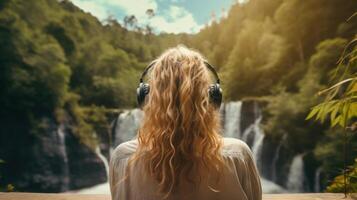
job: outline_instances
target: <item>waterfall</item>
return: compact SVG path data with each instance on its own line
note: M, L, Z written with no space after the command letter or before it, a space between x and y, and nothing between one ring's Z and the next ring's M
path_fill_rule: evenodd
M132 109L134 110L129 110L125 111L119 115L118 119L115 126L115 130L114 141L113 145L116 146L123 142L128 141L134 138L135 138L136 134L142 118L143 118L143 112L139 109Z
M109 178L109 164L107 158L102 154L99 146L98 145L95 149L95 153L98 157L103 163L105 167L107 178Z
M261 154L263 145L264 137L264 133L260 127L260 123L262 119L262 116L258 106L255 102L254 107L254 120L253 124L249 125L243 132L241 135L240 125L241 121L241 112L242 104L241 100L236 102L230 102L224 105L224 137L231 137L240 139L247 143L252 140L251 146L253 155L255 159L259 169L261 169Z
M264 133L260 127L260 123L262 119L262 116L257 103L254 104L254 122L241 134L240 126L241 120L241 112L242 104L241 100L236 102L230 102L221 107L224 111L224 125L223 123L224 131L224 136L229 137L240 138L248 144L248 139L253 140L251 145L253 154L255 159L259 166L261 166L261 154L264 138ZM143 112L139 109L135 109L131 110L128 110L121 113L115 123L114 128L115 133L114 138L114 147L122 142L127 141L132 139L136 136L136 132L139 126L141 120L143 116Z
M258 145L255 143L259 142L261 136L264 135L264 134L260 128L260 124L262 119L262 116L257 103L254 103L254 122L247 127L243 132L242 136L239 138L251 146Z
M241 112L242 102L240 101L236 102L230 102L226 104L225 103L224 110L224 126L225 134L223 134L227 137L240 138L240 126Z
M253 111L254 115L253 117L254 121L244 130L241 130L241 118L247 116L242 116L242 108L243 104L240 100L236 102L229 102L221 106L221 112L223 120L222 125L224 129L224 137L230 137L237 138L242 140L250 145L252 150L253 156L257 164L259 170L261 170L263 166L262 159L262 149L265 135L263 131L260 126L262 119L262 115L257 103L254 103ZM142 110L137 109L129 110L122 112L113 124L114 138L114 147L122 142L130 140L134 138L140 122L143 116ZM286 192L286 190L280 186L271 181L262 178L263 191L267 193L279 193Z
M255 114L253 116L243 116L242 112L242 108L245 104L240 101L236 102L229 102L221 106L222 126L224 129L224 136L236 138L243 140L245 142L251 147L253 156L257 164L259 171L261 171L263 167L262 158L263 142L264 144L265 135L260 126L263 117L257 103L254 103L253 107L248 104L248 115ZM144 113L138 109L133 109L122 112L114 122L112 128L114 133L113 138L113 148L121 143L135 138L138 129ZM303 191L303 181L300 177L304 177L302 155L299 155L294 158L290 168L288 182L287 180L288 189L292 191ZM264 193L283 193L289 191L275 183L275 180L271 181L261 177L262 188ZM107 191L108 187L102 184L86 190L80 190L84 193L88 193L96 191ZM277 148L276 153L272 159L273 165L275 167L279 159L280 150L283 142L282 140ZM96 153L103 162L108 171L108 162L97 147ZM245 130L241 130L241 119L247 117L250 119L244 121L250 123ZM273 169L276 177L276 168ZM250 108L254 109L252 113ZM284 140L285 136L281 139Z
M287 137L287 136L288 135L284 134L278 146L274 155L271 168L272 170L272 181L276 182L277 180L277 168L276 170L277 163L279 159L280 154L280 150L285 141Z
M244 130L241 138L240 139L247 143L248 142L248 138L253 134L254 134L254 126L256 125L252 124L250 126Z
M67 191L69 188L69 184L70 182L69 177L70 179L69 172L68 157L66 147L66 143L65 132L65 128L63 124L62 124L58 127L57 131L59 146L61 154L62 152L64 165L63 172L63 178L62 191Z
M292 162L290 166L289 173L287 181L287 187L288 191L293 192L303 192L304 190L304 180L305 178L304 169L303 154L299 154L294 157Z
M315 172L315 176L314 191L316 192L320 192L321 190L320 180L321 176L322 168L321 166L317 168Z
M262 120L262 116L258 106L255 102L254 107L254 117L255 119L253 123L245 130L244 131L241 139L247 143L252 140L251 145L253 156L257 164L258 169L261 171L262 167L261 155L262 151L263 144L264 138L265 136L263 131L260 126L261 120Z
M263 144L265 134L264 136L264 134L258 125L254 128L255 135L253 143L252 150L253 156L256 162L257 166L260 171L262 170L262 163L261 156Z
M252 149L253 155L257 156L258 155L260 150L261 150L262 144L263 144L264 134L261 128L260 127L260 123L262 119L262 117L260 114L256 119L252 125L252 133L254 133L254 139L252 145ZM249 137L245 138L248 139L248 138ZM256 157L255 157L256 159L258 158Z

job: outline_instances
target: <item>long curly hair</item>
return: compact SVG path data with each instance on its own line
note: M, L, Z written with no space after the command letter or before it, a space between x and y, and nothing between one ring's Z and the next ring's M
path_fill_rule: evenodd
M200 172L206 170L211 174L218 173L223 165L223 160L220 152L222 140L220 134L220 122L219 111L209 101L208 90L209 86L212 82L209 71L205 66L203 57L199 53L182 46L177 46L166 51L159 57L149 73L150 92L146 98L143 108L144 114L143 122L138 132L138 149L134 155L134 159L139 160L143 163L149 175L155 178L159 185L159 190L167 197L179 184L183 180L196 184L195 180L202 180Z

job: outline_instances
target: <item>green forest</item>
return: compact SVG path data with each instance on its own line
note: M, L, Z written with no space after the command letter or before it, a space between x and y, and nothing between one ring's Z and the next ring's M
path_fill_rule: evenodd
M222 80L225 101L235 101L249 99L260 101L264 107L264 116L263 123L266 136L278 141L285 135L290 135L285 145L292 153L309 152L308 157L314 165L322 165L326 174L324 182L328 191L343 191L334 178L340 175L343 167L343 158L342 153L345 129L331 126L327 123L317 123L306 119L312 107L322 102L325 98L317 93L331 86L334 80L337 64L344 51L356 54L355 46L345 49L357 34L357 17L352 16L357 10L357 1L350 0L251 0L244 4L235 4L230 8L227 16L219 19L212 19L212 23L196 34L181 34L155 33L155 27L140 27L128 18L125 24L110 18L102 22L90 14L83 11L67 0L62 1L50 0L0 0L0 132L1 146L8 144L26 145L17 139L25 136L40 135L46 126L45 118L50 118L59 123L68 115L74 120L73 131L84 144L93 147L97 144L101 134L105 134L110 125L110 113L116 110L136 107L136 89L140 75L145 66L166 49L181 44L199 51L216 67ZM356 178L357 135L348 130L348 149L347 164L354 167ZM345 78L355 77L357 72L357 59L352 61L343 73ZM11 152L14 147L1 148L0 159L6 160L5 152ZM357 192L357 182L355 177L354 188Z

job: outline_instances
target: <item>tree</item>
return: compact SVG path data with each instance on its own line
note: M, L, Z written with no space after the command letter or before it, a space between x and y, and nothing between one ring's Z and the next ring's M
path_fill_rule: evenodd
M124 27L129 28L129 27L134 28L137 26L138 21L136 17L134 16L136 15L128 15L130 16L125 16L124 19Z
M153 9L147 9L146 12L147 16L148 14L149 19L155 16L155 13Z

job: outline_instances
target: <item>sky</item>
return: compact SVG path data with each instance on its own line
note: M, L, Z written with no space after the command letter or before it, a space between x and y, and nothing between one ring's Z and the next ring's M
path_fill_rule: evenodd
M101 21L105 21L110 16L112 16L122 24L125 16L131 15L135 15L138 20L138 24L143 26L147 24L154 28L154 32L179 33L196 33L206 24L210 22L212 12L214 12L218 18L229 10L230 6L236 2L243 2L246 0L71 0L74 4L83 10L90 13ZM153 9L155 13L155 16L149 19L146 13L146 9ZM226 12L221 12L223 8Z

